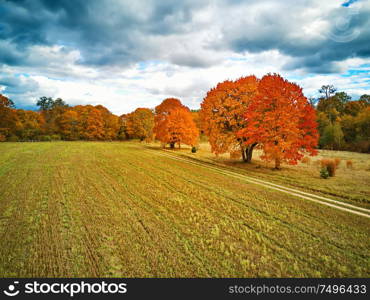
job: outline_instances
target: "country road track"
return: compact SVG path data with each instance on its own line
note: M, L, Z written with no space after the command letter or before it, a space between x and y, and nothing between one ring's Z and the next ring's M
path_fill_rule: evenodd
M198 161L191 161L190 159L182 158L175 154L168 154L168 150L147 150L159 156L166 157L170 159L175 160L205 168L212 170L218 173L254 184L278 191L313 202L317 203L350 213L358 215L363 217L370 218L370 209L360 207L343 202L335 200L325 197L305 192L295 189L272 183L268 181L262 180L242 174L226 170L211 163Z

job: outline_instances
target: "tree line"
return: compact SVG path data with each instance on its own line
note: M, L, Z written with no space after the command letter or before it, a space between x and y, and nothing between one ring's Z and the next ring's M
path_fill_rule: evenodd
M364 94L357 100L352 100L350 96L344 92L337 92L337 89L332 85L323 85L319 92L323 95L312 102L316 105L317 112L318 126L320 135L319 146L321 148L333 150L345 150L362 152L366 153L370 153L370 95Z
M337 150L355 150L370 153L370 95L363 95L359 100L353 101L345 92L338 92L332 85L323 86L320 90L322 96L317 99L307 99L298 85L288 81L277 74L268 74L259 79L254 76L246 76L233 81L229 80L220 83L209 91L202 101L200 110L190 111L179 99L171 98L166 99L153 109L139 108L130 113L117 116L101 105L84 105L70 106L59 98L42 97L37 101L38 111L16 109L13 102L0 93L0 141L99 140L103 141L133 139L144 141L159 140L163 146L168 145L172 148L186 144L196 148L200 135L206 135L213 151L216 155L229 152L232 157L239 157L247 162L251 161L253 151L256 147L263 151L263 159L275 162L275 167L279 168L281 163L295 164L305 155L316 155L317 147Z

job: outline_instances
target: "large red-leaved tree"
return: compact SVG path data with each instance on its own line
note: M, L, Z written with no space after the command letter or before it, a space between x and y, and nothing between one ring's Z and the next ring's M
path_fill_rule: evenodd
M248 143L258 143L258 147L263 150L263 154L261 158L268 161L274 161L276 170L280 168L281 163L296 164L305 154L316 155L317 153L316 147L318 142L318 135L316 119L316 112L302 92L301 87L286 80L277 74L267 74L260 80L257 93L253 100L247 108L244 115L246 127L239 131L239 136L243 137L248 140Z

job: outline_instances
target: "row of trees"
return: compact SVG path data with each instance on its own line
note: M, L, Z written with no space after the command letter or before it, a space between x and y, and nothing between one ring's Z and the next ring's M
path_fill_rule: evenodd
M337 92L337 89L331 85L325 85L318 91L323 95L316 101L320 136L319 147L334 150L345 150L365 152L370 153L370 95L363 94L358 100L352 100L351 97L344 92Z
M200 134L206 135L215 154L228 153L234 157L240 157L247 162L251 161L253 151L256 147L263 151L263 159L275 162L275 167L279 168L281 163L295 164L305 155L315 155L317 146L332 149L359 149L370 153L370 95L364 95L357 101L352 101L348 95L342 92L337 92L333 86L323 86L320 90L323 96L318 99L307 99L299 86L286 80L277 74L268 74L260 79L254 76L243 77L234 81L226 80L210 90L204 98L199 111L191 111L177 99L173 98L166 99L154 109L139 108L128 114L117 116L113 114L103 106L81 105L71 107L61 99L42 97L37 101L39 112L14 109L13 101L0 94L0 140L22 141L59 139L70 140L109 140L137 138L144 142L155 139L172 148L184 144L196 146Z
M155 137L164 146L168 144L172 149L177 145L181 148L181 144L185 144L194 146L197 142L199 135L199 131L191 111L176 98L167 98L160 105L156 106L154 111L147 108L138 108L133 112L121 117L123 121L127 138L137 138L143 141L151 141Z
M230 153L234 156L241 156L246 163L251 161L253 151L256 147L263 150L262 158L268 161L274 161L276 168L280 168L281 163L295 164L306 154L313 155L317 153L318 134L315 109L303 94L301 89L298 85L289 82L277 74L269 74L260 79L254 76L247 76L234 81L224 81L208 92L201 105L201 110L192 112L177 99L173 98L166 99L152 111L144 108L140 108L123 117L128 138L140 138L140 140L150 140L154 137L165 145L169 144L172 149L176 145L186 144L194 146L197 142L200 131L207 136L213 152L217 155L223 153Z
M101 105L94 106L90 105L79 105L72 107L68 105L61 99L55 99L42 97L36 102L39 107L39 112L15 109L13 102L4 96L0 94L0 140L19 141L50 140L57 139L72 140L111 140L119 138L121 133L122 122L120 118Z

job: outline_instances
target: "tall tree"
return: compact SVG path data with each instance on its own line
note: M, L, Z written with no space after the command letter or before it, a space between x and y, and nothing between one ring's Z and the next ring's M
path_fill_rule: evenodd
M246 138L249 143L258 143L258 147L262 149L264 153L261 158L268 161L274 161L276 170L280 168L281 163L286 162L290 164L295 164L307 153L314 155L318 154L316 148L318 140L318 136L315 110L303 94L301 88L297 85L286 80L277 74L268 74L262 78L258 86L258 91L252 102L248 106L244 116L246 120L246 127L239 131L240 136Z
M332 85L321 85L323 86L319 89L319 93L324 95L325 98L328 99L338 90Z
M142 141L151 141L153 137L154 115L151 109L145 108L138 108L133 112L126 116L126 129L129 136L133 138L138 138Z
M44 97L40 97L36 104L37 105L45 120L45 127L42 129L48 134L56 134L59 132L59 128L57 126L57 121L69 106L65 102L65 101L60 98L55 99L48 97L42 96Z
M361 95L360 99L358 100L363 101L366 103L370 105L370 95L366 94L362 94L364 95Z
M101 105L98 105L94 107L99 110L104 123L104 140L112 140L117 138L118 131L120 127L119 121L119 117L113 114L105 107Z
M257 91L258 83L258 79L254 76L247 76L234 81L227 80L219 84L208 92L201 105L200 118L204 132L208 137L211 147L212 152L217 155L223 153L232 153L240 150L244 162L250 162L252 157L252 152L258 141L252 141L246 136L237 135L239 131L247 126L246 120L243 116L247 108L252 101Z
M20 125L18 117L14 108L14 103L8 98L1 94L0 95L0 140L4 140L9 136L15 134L16 130L18 129Z
M79 124L80 122L80 117L79 113L75 110L73 109L69 109L64 112L57 121L58 122L59 132L64 140L76 140L80 139L81 135Z
M343 145L344 141L344 137L342 129L339 123L337 122L333 122L335 123L331 123L324 128L323 134L320 138L320 144L325 148L332 150L340 150Z
M199 135L199 132L193 120L190 110L185 106L176 98L168 98L155 108L155 123L154 130L155 138L164 144L169 144L172 149L177 143L180 148L180 144L195 145Z
M42 114L38 112L19 109L16 111L20 124L20 125L17 131L17 135L22 141L37 140L39 136L43 134L42 128L44 128L45 121Z

